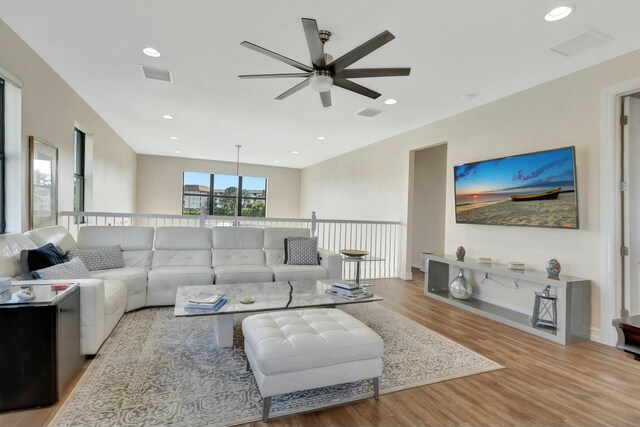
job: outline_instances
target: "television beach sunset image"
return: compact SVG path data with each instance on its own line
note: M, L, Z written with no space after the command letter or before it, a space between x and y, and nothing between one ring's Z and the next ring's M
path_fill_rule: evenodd
M575 176L574 147L558 149L460 165L454 167L456 214L456 223L522 226L572 228L578 228L578 215Z

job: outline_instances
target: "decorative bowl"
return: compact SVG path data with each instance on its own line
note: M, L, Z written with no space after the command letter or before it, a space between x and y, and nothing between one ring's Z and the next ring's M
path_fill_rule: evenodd
M369 252L365 250L349 249L341 249L339 252L344 255L348 257L352 257L357 258L363 257L369 254Z

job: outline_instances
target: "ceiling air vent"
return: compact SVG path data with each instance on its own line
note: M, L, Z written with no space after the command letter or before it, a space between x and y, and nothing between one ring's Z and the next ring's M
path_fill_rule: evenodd
M367 117L374 117L382 113L382 110L379 110L371 108L364 108L364 109L356 113L357 115Z
M599 32L591 28L590 30L550 48L550 50L566 57L568 57L589 49L596 47L609 42L613 40L613 38L605 34Z
M142 70L144 75L147 79L158 80L168 82L172 82L172 75L171 71L151 67L142 65Z

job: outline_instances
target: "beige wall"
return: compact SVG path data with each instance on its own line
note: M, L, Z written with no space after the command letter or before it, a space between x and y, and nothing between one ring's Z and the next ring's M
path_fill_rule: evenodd
M438 146L414 151L414 157L412 203L413 214L412 219L412 264L415 268L420 266L421 256L422 251L429 251L435 253L443 253L445 245L446 182L447 160L447 148L446 143Z
M145 155L139 155L137 169L137 213L181 214L183 175L184 171L229 174L236 175L236 164L232 162L215 161L173 157ZM263 177L267 177L267 217L276 217L297 218L300 214L304 217L310 217L311 211L300 211L300 169L274 167L240 163L240 175Z
M305 169L302 173L302 210L308 210L312 206L323 214L363 219L407 220L409 204L410 151L418 148L448 142L445 244L445 251L451 254L459 244L465 246L469 256L488 256L500 262L520 260L530 267L543 270L548 259L557 258L563 266L563 272L592 280L592 325L599 325L600 232L599 175L601 92L603 88L640 76L640 50L631 53L460 114L394 137ZM559 147L576 145L580 230L506 227L455 224L453 188L453 166L457 164ZM404 256L402 268L408 271L411 257ZM527 289L526 301L532 301L532 289Z
M136 154L95 112L92 108L21 39L0 19L0 65L23 82L22 97L22 141L7 141L7 144L22 144L24 171L28 171L27 145L29 136L35 136L57 147L59 151L58 178L58 210L63 211L73 209L73 130L77 122L93 139L93 155L91 160L93 173L92 204L88 209L99 211L133 212L135 205ZM27 209L23 209L21 226L13 224L9 231L17 231L28 228ZM23 177L23 192L28 195L27 177ZM7 209L20 209L10 205Z

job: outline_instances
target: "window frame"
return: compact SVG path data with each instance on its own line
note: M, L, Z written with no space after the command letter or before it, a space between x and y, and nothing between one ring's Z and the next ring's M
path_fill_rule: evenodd
M86 134L75 126L74 129L74 171L73 175L74 181L74 210L78 212L85 210L86 191L85 187L86 181L86 177L85 173L86 169ZM78 206L76 206L76 193L78 190L78 184L81 188L81 190L78 202ZM80 223L84 223L84 218L81 218Z
M242 217L242 206L244 200L252 200L263 201L265 206L265 218L267 211L267 193L268 179L264 176L265 188L265 193L264 197L243 196L243 185L242 185L244 176L238 176L238 185L236 189L237 193L235 196L225 195L218 195L214 194L215 175L236 176L236 175L221 174L209 173L209 194L200 194L185 192L184 178L186 173L199 173L206 174L206 172L198 172L184 171L183 174L182 197L182 213L184 216L184 200L185 196L200 197L208 197L207 210L207 215L213 215L215 204L215 199L229 199L236 200L235 216ZM263 178L261 177L250 177L253 178Z

